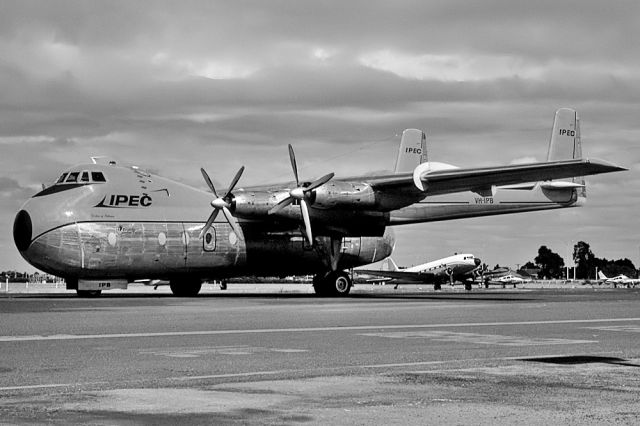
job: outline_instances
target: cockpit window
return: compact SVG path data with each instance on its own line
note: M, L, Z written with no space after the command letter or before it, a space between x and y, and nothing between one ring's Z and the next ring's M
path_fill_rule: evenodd
M102 172L91 172L92 180L95 182L106 182L106 180Z
M84 171L64 172L53 185L45 188L34 196L35 197L43 196L77 188L96 183L106 183L106 179L102 171L92 171L82 170Z
M78 179L79 172L70 172L65 182L68 183L73 183L77 182L77 177Z

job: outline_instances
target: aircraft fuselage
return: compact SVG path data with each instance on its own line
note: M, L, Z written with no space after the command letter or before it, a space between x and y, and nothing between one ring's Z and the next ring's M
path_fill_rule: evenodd
M239 228L243 235L237 235L221 215L201 238L199 234L211 209L209 204L212 198L210 193L138 170L121 167L92 164L72 168L64 173L78 173L78 181L84 174L101 173L106 181L100 182L89 178L84 182L57 184L42 191L27 202L17 216L14 226L14 238L23 257L36 267L49 273L69 278L90 279L124 278L130 280L146 278L173 278L186 275L204 278L219 279L232 276L314 274L329 269L326 254L337 249L337 268L346 269L378 261L390 255L394 242L393 235L383 229L379 237L358 236L341 238L338 244L329 237L317 237L313 247L305 240L296 222L275 218L268 224L242 220ZM275 193L240 191L244 197L258 199L275 198Z

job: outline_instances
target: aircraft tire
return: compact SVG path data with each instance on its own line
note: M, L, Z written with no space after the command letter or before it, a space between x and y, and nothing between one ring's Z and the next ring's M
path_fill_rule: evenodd
M349 293L352 286L352 282L348 274L342 271L332 272L326 275L316 275L313 280L313 285L315 293L319 296L324 297L332 297L347 296Z
M466 291L471 291L472 289L472 285L470 283L466 283L465 282L464 287Z
M201 288L202 284L200 280L170 280L170 288L174 296L181 297L193 297L197 296Z
M99 297L101 294L101 290L76 290L78 296L84 298L92 298Z
M441 290L441 284L434 284L434 291L438 291Z
M352 282L348 274L343 271L330 274L333 292L335 296L347 296L349 293L352 286Z

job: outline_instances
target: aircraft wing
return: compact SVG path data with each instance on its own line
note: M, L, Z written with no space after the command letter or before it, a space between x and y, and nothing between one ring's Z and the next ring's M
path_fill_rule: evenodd
M357 269L354 271L360 274L365 274L389 278L392 279L399 279L407 281L417 282L424 283L429 283L434 282L436 278L436 274L432 273L421 273L415 272L395 271L369 270Z
M468 191L488 191L493 186L511 185L520 183L542 181L580 176L584 176L626 170L603 160L591 159L577 159L572 160L477 168L436 170L431 171L427 168L417 167L413 174L410 173L373 177L366 180L377 190L407 190L409 184L417 191L423 190L427 196Z

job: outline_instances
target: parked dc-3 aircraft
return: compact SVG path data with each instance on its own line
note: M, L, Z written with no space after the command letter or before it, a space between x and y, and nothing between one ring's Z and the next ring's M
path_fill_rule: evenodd
M141 279L168 279L174 295L196 296L204 279L222 280L233 276L314 274L314 290L321 295L347 295L353 282L345 270L379 261L390 255L395 244L391 227L397 225L467 217L580 206L586 195L582 176L625 170L604 161L582 158L578 119L574 110L560 109L556 114L546 162L479 168L458 168L445 164L426 161L426 138L422 131L410 129L403 133L394 174L335 179L333 172L311 182L300 180L293 148L288 148L295 181L288 184L235 188L245 167L240 168L227 189L220 196L203 168L202 173L211 193L151 174L139 169L107 164L86 164L72 167L62 173L58 180L30 198L16 215L13 232L15 243L22 256L36 268L66 278L67 289L75 289L81 295L97 295L103 289L126 288L128 282Z
M449 283L453 285L455 281L460 281L464 283L466 290L471 290L472 285L472 281L475 277L474 271L480 270L481 260L472 254L457 254L451 256L414 266L405 268L399 268L389 256L388 260L391 266L389 270L382 270L360 269L355 271L361 274L365 274L388 278L390 280L398 280L403 282L433 284L435 290L440 290L443 283ZM467 283L467 279L472 280Z

